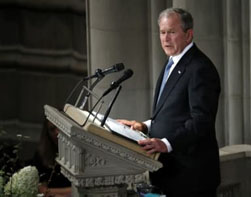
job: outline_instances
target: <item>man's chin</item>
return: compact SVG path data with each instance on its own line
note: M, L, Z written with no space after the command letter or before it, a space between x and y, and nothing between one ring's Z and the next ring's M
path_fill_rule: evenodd
M165 54L168 56L172 56L174 54L170 51L165 51Z

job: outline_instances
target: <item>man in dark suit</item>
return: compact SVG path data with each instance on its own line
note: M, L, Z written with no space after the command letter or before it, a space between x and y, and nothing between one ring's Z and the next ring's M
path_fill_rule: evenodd
M193 41L193 19L190 13L182 9L172 8L161 12L158 20L160 31L160 38L162 47L164 51L169 58L162 71L157 82L155 96L154 95L153 113L151 119L143 123L135 121L119 120L124 124L130 126L134 129L143 131L149 133L150 138L137 142L150 154L156 152L161 152L159 159L163 164L163 168L150 174L151 183L155 186L159 187L168 197L216 197L216 189L220 182L219 153L215 131L215 122L220 91L220 80L216 68L207 56L199 50Z

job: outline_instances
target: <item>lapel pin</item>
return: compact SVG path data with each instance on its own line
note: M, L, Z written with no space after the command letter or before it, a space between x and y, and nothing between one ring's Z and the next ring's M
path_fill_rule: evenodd
M181 74L181 72L182 71L178 70L178 74Z

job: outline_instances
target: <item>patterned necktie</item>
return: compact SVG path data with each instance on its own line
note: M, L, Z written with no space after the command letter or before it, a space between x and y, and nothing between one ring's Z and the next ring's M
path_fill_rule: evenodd
M158 99L157 102L158 103L161 96L163 90L165 86L166 82L168 78L168 76L170 69L174 62L173 62L172 58L170 58L166 66L164 74L162 81L161 87L159 93Z

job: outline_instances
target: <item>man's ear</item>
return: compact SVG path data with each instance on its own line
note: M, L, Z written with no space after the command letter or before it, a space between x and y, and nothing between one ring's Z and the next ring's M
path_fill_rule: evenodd
M186 32L186 39L187 43L190 43L192 41L193 37L193 29L188 29Z

